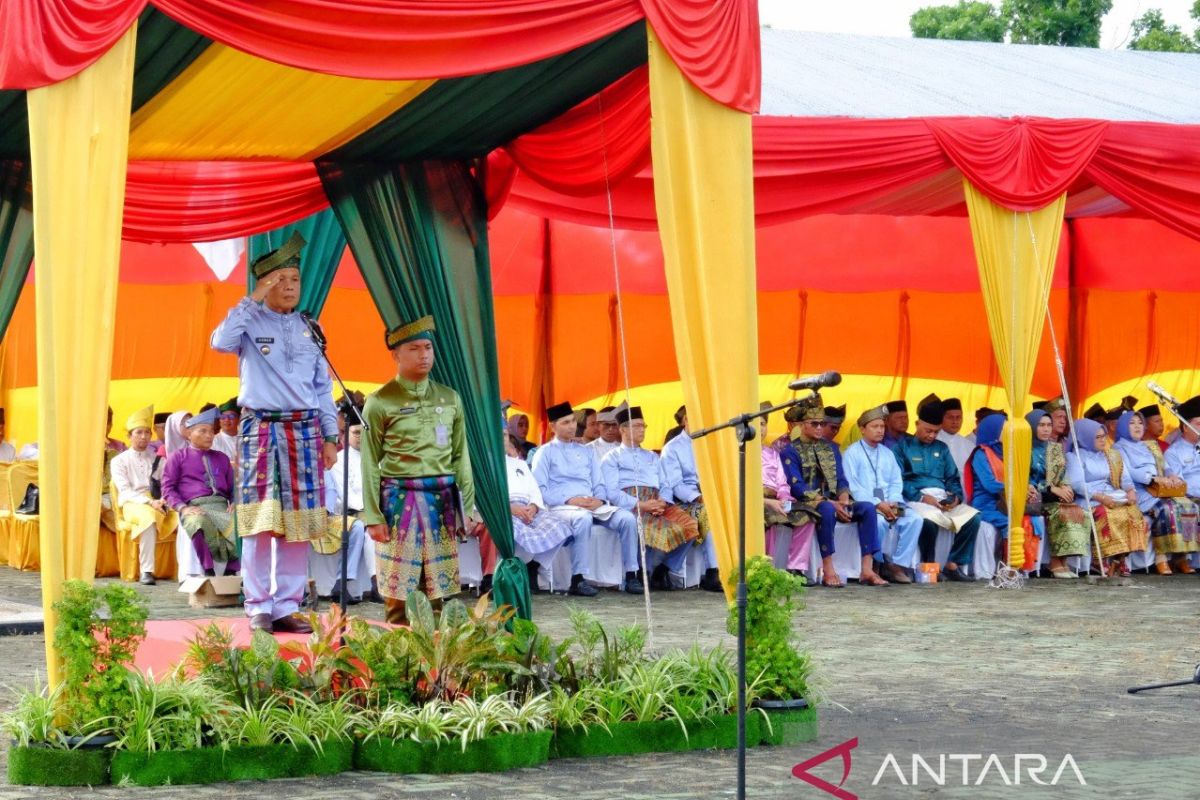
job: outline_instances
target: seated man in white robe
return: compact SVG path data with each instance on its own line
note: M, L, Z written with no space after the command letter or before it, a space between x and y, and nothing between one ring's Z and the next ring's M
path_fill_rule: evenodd
M346 429L348 447L339 451L334 466L325 472L326 508L329 515L329 527L326 536L312 542L310 558L315 566L324 561L323 567L333 566L336 577L327 597L335 602L340 602L341 588L340 568L343 522L343 497L348 504L349 518L347 559L347 601L350 606L365 600L380 603L384 601L378 591L375 572L376 564L374 541L365 535L365 528L359 518L363 507L362 490L362 465L361 456L362 426L355 424ZM343 481L348 459L349 485Z
M116 493L115 500L123 518L130 526L130 536L138 544L140 582L145 585L155 585L155 555L156 545L160 538L166 540L174 534L178 523L177 514L167 506L165 500L151 496L151 479L155 457L149 448L154 417L152 406L132 414L125 423L130 437L130 448L113 457L111 464L112 482Z
M550 568L559 550L565 546L569 550L571 562L571 580L567 592L574 596L595 597L599 591L583 577L589 572L589 549L592 521L589 515L549 510L530 466L520 456L520 441L506 431L505 438L509 496L514 538L518 557L526 560L531 591L537 594L540 590L539 575L542 567Z
M975 446L973 441L960 433L964 423L964 419L961 401L959 398L949 398L942 400L943 412L943 420L942 427L938 434L938 440L946 444L961 475L968 459Z
M233 397L218 407L218 421L220 430L215 436L212 444L213 449L223 453L228 457L236 470L238 443L238 426L240 415L240 410L237 404L237 398Z

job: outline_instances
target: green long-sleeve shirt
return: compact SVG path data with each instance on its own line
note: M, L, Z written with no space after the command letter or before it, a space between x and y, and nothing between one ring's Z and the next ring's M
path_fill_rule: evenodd
M364 417L369 427L362 439L363 498L363 522L367 525L385 523L380 506L380 480L384 477L408 478L454 475L467 513L474 510L474 488L466 440L464 410L458 394L451 388L427 379L416 383L397 377L366 398Z
M903 495L906 501L915 501L920 499L923 489L938 488L962 499L963 491L959 472L948 447L944 442L935 439L930 444L922 444L913 435L905 435L893 448L903 477Z

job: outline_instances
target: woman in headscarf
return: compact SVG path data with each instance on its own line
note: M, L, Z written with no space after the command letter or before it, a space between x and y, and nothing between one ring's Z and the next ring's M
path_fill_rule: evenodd
M976 430L976 446L967 462L963 481L966 503L978 509L982 520L994 526L1000 540L1007 541L1009 533L1009 522L1005 489L1006 476L1001 438L1007 418L1001 414L993 414L981 419ZM1027 533L1023 563L1010 565L1017 569L1028 570L1035 568L1039 541L1031 525L1026 525Z
M1123 458L1126 470L1135 486L1138 507L1146 517L1154 546L1156 560L1155 567L1159 575L1171 575L1173 570L1189 574L1195 571L1190 565L1187 554L1197 550L1197 506L1186 495L1186 485L1181 478L1168 474L1161 448L1153 441L1143 441L1145 422L1141 412L1125 411L1118 420L1116 448Z
M1145 520L1137 505L1137 495L1129 473L1119 452L1107 449L1107 432L1101 423L1081 418L1075 422L1078 451L1067 455L1067 472L1078 503L1083 504L1090 496L1092 514L1100 540L1101 556L1109 562L1114 574L1129 575L1126 557L1131 552L1145 549L1147 544L1147 528Z
M786 568L789 573L799 576L808 567L811 554L811 543L815 528L812 518L799 509L793 509L794 502L778 451L770 447L762 447L762 473L764 493L764 516L766 553L774 559L777 537L785 530L790 530L791 534L787 557ZM765 417L760 419L760 439L766 442L767 421ZM759 408L769 408L772 404L764 402Z
M189 439L185 432L184 425L192 415L189 411L175 411L169 416L165 425L165 456L169 456L178 451L186 449L189 444Z
M1040 515L1031 514L1027 517L1032 528L1049 543L1051 555L1050 570L1055 578L1074 579L1078 575L1067 566L1065 559L1072 556L1080 556L1087 552L1090 529L1085 511L1074 503L1075 495L1066 478L1066 458L1063 445L1057 438L1057 426L1053 415L1044 410L1034 410L1025 416L1033 432L1029 484L1029 502L1040 503Z
M526 414L518 413L510 417L507 421L507 432L516 438L518 451L521 458L528 460L530 453L536 446L528 440L529 426L529 419Z

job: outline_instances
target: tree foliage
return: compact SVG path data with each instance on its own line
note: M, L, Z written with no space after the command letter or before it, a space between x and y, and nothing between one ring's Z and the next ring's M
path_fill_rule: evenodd
M1132 34L1129 49L1147 51L1196 53L1200 51L1200 26L1194 35L1188 35L1179 25L1167 25L1160 9L1150 9L1132 24ZM1197 0L1191 11L1193 18L1200 22L1200 0Z
M917 38L1000 42L1004 41L1007 28L1006 22L992 4L975 0L961 0L957 5L932 6L919 9L910 18L910 26L913 36Z

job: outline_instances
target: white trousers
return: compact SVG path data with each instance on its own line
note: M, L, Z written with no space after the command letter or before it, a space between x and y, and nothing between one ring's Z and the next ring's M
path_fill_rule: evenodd
M273 621L293 614L299 609L307 584L307 563L310 546L308 542L289 542L282 538L263 533L242 539L241 575L247 616L268 614Z
M157 526L152 525L141 532L137 538L139 553L139 567L142 574L149 573L154 575L156 562Z

